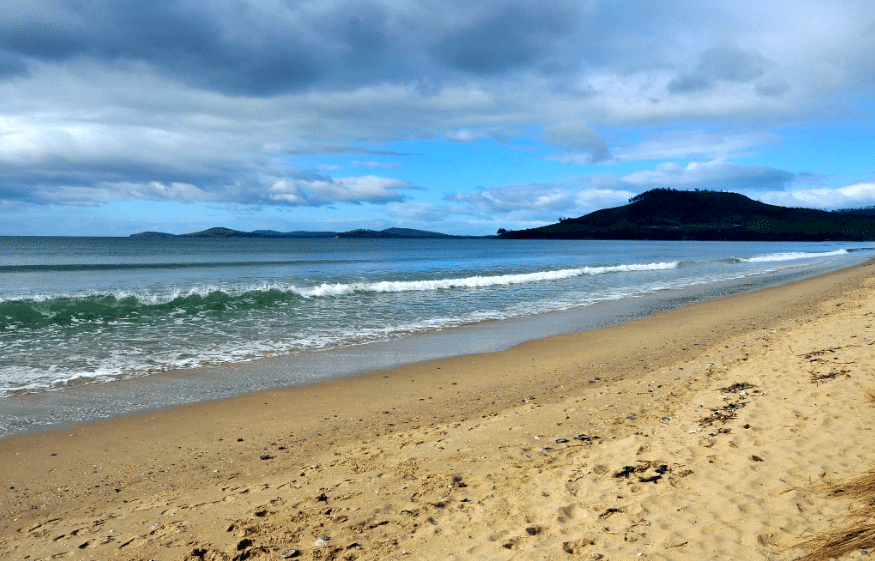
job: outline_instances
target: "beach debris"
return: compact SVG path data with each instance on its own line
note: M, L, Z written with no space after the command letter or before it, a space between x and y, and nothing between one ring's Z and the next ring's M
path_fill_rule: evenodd
M667 422L671 420L669 417L663 417L662 420L663 421Z
M833 354L837 351L842 349L842 347L830 347L829 348L805 353L798 355L811 362L826 362L826 358L820 358L829 353Z
M638 481L642 483L657 482L662 479L663 475L672 472L668 465L653 461L638 461L636 465L631 465L625 466L619 471L612 476L617 479L628 479L634 474L638 474Z
M827 374L816 373L812 371L808 371L811 375L811 382L817 384L821 381L830 380L842 375L849 377L850 370L844 369L838 371L834 370Z
M755 385L744 382L737 382L737 383L719 390L722 393L737 393L740 395L748 395L744 390L750 389L756 387Z
M315 543L316 547L326 547L330 541L330 537L326 535L320 535L317 539Z
M285 559L294 558L300 555L300 552L296 549L289 549L291 550L287 550L282 553L282 558Z
M617 513L623 513L623 510L618 508L608 508L606 511L599 515L599 518L604 519L608 518L614 514Z
M757 462L763 462L766 461L762 458L756 455L752 455L751 458L752 461Z
M739 401L732 403L728 403L720 408L711 409L711 415L701 418L698 422L702 427L711 425L718 421L724 424L729 421L737 417L737 410L746 406L745 401Z
M567 443L570 441L568 439L564 438L560 438L555 440L556 444Z
M576 440L584 442L591 442L592 439L593 438L585 434L579 434L574 437L574 440Z
M263 460L267 460L272 458L273 457L268 454L264 454L260 455L259 459Z

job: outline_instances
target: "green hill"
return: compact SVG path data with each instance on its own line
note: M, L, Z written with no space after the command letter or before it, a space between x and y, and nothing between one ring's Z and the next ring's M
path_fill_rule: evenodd
M769 241L816 241L833 240L854 241L875 240L875 217L845 213L838 213L802 208L790 208L765 204L736 193L709 191L680 191L669 189L656 189L641 194L631 199L629 205L601 210L577 218L563 219L558 223L537 228L501 233L500 238L523 239L626 239Z

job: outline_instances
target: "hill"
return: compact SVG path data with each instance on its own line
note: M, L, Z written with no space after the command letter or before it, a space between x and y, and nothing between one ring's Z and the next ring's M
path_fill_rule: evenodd
M447 234L406 228L390 228L379 231L360 229L339 234L338 237L345 238L404 238L408 239L413 238L455 238L460 237Z
M156 232L142 232L128 236L135 238L169 238L176 237L199 238L351 238L402 239L422 239L433 238L440 239L461 238L467 236L456 236L435 232L405 228L389 228L381 231L369 230L354 230L346 232L304 231L281 232L270 230L259 230L251 232L244 232L222 227L216 227L201 231L178 235Z
M852 241L875 240L875 218L851 213L836 213L811 209L783 207L762 203L736 193L709 191L680 191L669 189L655 189L631 198L628 205L600 210L577 218L563 219L559 223L532 229L504 232L498 237L514 239L618 239L764 241L814 241L835 240Z
M870 207L851 209L844 209L833 211L838 214L858 216L869 217L875 218L875 206Z

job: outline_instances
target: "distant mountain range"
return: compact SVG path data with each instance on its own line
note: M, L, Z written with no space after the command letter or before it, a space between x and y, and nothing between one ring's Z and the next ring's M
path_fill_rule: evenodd
M472 238L469 236L456 236L435 232L405 228L390 228L379 231L360 229L344 232L304 231L281 232L270 230L258 230L251 232L246 232L220 227L215 227L203 231L178 235L158 232L142 232L129 236L135 238L172 238L176 237L189 238L293 238L301 239L336 238L402 239L429 239Z
M506 239L625 239L648 240L716 240L739 241L864 241L875 240L875 208L842 210L831 212L800 208L789 208L761 203L736 193L712 191L678 191L670 189L655 189L641 194L631 199L629 205L601 210L576 218L568 218L547 226L517 231L500 231L499 237Z

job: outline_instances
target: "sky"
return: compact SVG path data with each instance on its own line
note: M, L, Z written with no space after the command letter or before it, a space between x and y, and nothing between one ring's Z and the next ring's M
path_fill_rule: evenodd
M5 0L0 19L0 235L126 236L141 231L184 233L210 228L337 231L405 227L476 236L537 226L623 204L639 193L659 187L734 191L771 204L828 209L875 206L875 4L870 0L815 1L681 0L420 0L315 1L295 0Z

